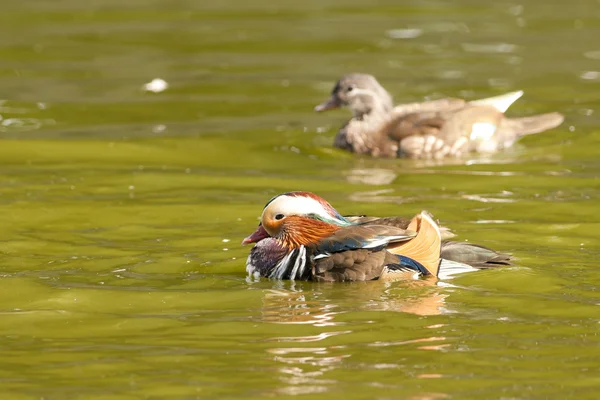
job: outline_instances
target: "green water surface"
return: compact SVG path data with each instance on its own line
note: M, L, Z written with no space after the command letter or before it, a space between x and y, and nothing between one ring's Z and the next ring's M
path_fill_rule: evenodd
M278 1L106 0L4 1L0 18L0 399L233 399L252 398L403 399L600 399L600 239L600 0L397 1L333 0ZM438 285L420 282L340 284L335 285L245 280L245 260L249 250L239 242L256 227L262 207L271 196L290 190L311 190L330 200L343 214L412 215L426 208L465 239L516 255L515 267L478 272ZM399 103L451 96L474 99L522 89L526 94L508 112L515 117L559 110L567 116L564 124L556 130L525 138L506 153L439 165L407 160L373 160L332 149L332 137L349 114L347 110L315 115L311 108L326 98L336 78L354 71L374 73ZM146 92L142 86L157 77L170 85L160 93Z

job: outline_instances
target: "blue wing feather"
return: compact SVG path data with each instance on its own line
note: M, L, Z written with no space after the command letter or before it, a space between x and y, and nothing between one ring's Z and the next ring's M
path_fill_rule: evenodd
M407 268L421 273L424 275L430 275L430 273L422 264L417 261L405 256L397 255L399 262L398 264L394 264L386 266L391 270L398 269L405 269Z
M360 240L354 237L346 237L339 240L328 240L320 242L318 248L318 253L334 253L343 251L359 249L364 248L366 244L366 240Z

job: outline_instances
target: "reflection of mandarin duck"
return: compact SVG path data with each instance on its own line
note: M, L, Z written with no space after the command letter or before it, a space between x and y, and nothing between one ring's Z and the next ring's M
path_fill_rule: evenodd
M553 128L561 124L564 118L560 113L551 113L521 118L506 118L504 113L512 103L522 96L522 91L514 92L490 98L467 102L461 99L451 98L393 106L392 98L373 76L364 74L350 74L342 77L336 84L329 100L314 109L318 112L346 106L352 110L354 116L340 130L335 138L334 146L357 153L383 157L432 158L457 157L470 152L491 153L511 146L521 136L537 133Z
M256 243L247 261L248 274L280 279L327 281L364 281L378 279L392 279L412 277L416 275L444 276L450 274L471 271L476 269L508 264L509 257L484 247L465 243L442 241L440 228L427 212L423 212L409 221L399 218L343 217L325 200L309 192L291 192L277 196L267 203L263 211L260 224L256 231L244 240L243 244Z

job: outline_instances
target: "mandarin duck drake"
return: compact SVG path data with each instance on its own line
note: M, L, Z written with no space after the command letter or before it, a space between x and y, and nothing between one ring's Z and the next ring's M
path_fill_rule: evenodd
M498 96L474 101L467 101L456 98L448 98L418 103L402 104L394 107L392 97L373 76L365 74L349 74L344 76L336 83L328 100L315 107L315 111L320 112L342 107L349 107L354 115L345 125L341 127L334 140L334 146L348 151L379 157L402 157L420 159L440 159L446 157L459 157L468 153L492 153L509 147L522 136L541 132L559 126L564 120L563 115L556 112L520 118L507 118L504 114L510 105L523 95L522 91L513 92Z
M509 264L510 256L498 253L485 247L472 244L442 240L442 230L426 211L409 220L397 217L380 218L360 216L344 217L322 198L309 192L289 192L277 196L270 200L264 208L259 226L242 244L255 243L245 264L249 276L282 279L322 281L364 281L380 279L403 279L424 276L442 277L489 267Z

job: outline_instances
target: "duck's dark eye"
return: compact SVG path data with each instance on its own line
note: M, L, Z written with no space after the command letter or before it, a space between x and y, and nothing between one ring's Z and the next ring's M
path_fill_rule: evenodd
M282 214L277 214L275 217L276 220L280 220L284 218L284 215Z
M354 88L354 86L348 86L347 88L347 92L351 92Z

